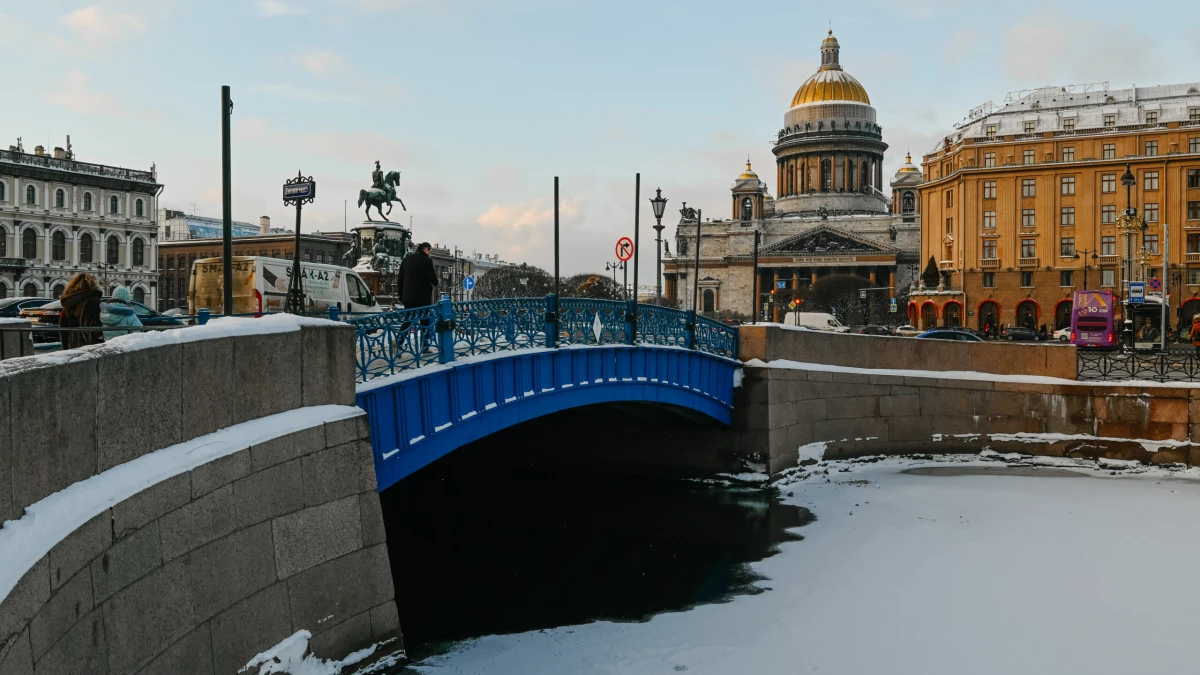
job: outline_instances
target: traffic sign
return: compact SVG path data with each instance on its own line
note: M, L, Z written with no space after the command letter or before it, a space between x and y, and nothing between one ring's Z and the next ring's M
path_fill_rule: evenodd
M634 251L634 245L632 240L628 237L621 237L616 244L616 254L619 260L624 261L628 261L633 257Z
M1144 303L1145 297L1145 282L1130 282L1129 289L1129 301L1132 303Z
M796 300L791 300L788 305L790 309L794 310L799 306Z
M776 288L779 289L783 289L787 288L787 281L781 280L776 282Z
M866 299L866 291L864 290L860 290L859 295L860 299Z
M473 289L475 285L475 277L468 275L463 277L462 284L464 289L469 291Z
M1150 289L1156 291L1162 291L1162 280L1156 277L1149 280L1149 285Z
M890 298L889 313L897 313L898 310L896 298Z

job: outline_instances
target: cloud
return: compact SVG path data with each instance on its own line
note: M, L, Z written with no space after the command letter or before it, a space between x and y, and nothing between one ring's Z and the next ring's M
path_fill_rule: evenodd
M146 26L143 20L138 14L128 13L111 13L99 5L92 5L74 11L60 17L59 22L92 47L102 47L126 39L131 35L145 32Z
M65 107L74 112L84 114L94 114L112 116L120 116L124 114L123 108L113 95L90 90L88 76L80 69L71 69L59 80L53 93L45 94L43 98L48 102Z
M476 222L485 228L505 230L512 232L521 232L530 228L538 228L552 224L554 211L551 199L539 198L529 202L505 205L495 203L484 213L478 217ZM559 209L560 221L564 218L576 218L580 213L580 198L561 200Z
M624 129L614 126L610 126L605 129L604 135L607 140L614 141L626 141L630 139L629 133Z
M1118 81L1156 76L1162 69L1155 40L1138 32L1127 22L1102 23L1098 20L1081 18L1077 12L1069 12L1061 6L1047 6L1036 9L1005 31L1006 54L1003 60L1010 76L1025 85L1036 86L1072 79L1079 81ZM1137 48L1123 48L1119 45L1137 45Z
M251 91L297 100L301 100L316 103L338 103L354 101L356 97L344 94L320 91L288 85L258 85L251 87Z
M349 63L344 57L330 50L318 50L306 53L293 55L292 59L307 71L318 76L324 76L349 71Z
M274 17L305 14L310 13L308 9L287 4L278 0L259 0L257 4L260 14L266 17Z
M974 50L975 43L978 39L978 32L972 27L966 27L958 30L947 37L943 50L944 58L947 62L953 62L964 58Z
M304 156L317 156L366 166L367 175L375 160L381 160L385 171L414 164L414 154L412 146L381 134L369 132L352 133L344 132L294 132L273 126L264 119L258 118L239 119L235 117L234 137L238 139L262 147L267 147L300 153Z
M741 142L741 137L739 133L735 131L714 131L709 133L709 137L713 142L722 144L737 143Z

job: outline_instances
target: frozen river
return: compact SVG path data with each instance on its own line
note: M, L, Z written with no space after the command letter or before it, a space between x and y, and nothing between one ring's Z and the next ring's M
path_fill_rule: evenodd
M781 543L779 554L751 564L766 592L656 615L641 623L595 622L458 642L450 651L413 665L418 672L510 674L553 673L594 674L867 673L961 674L1196 672L1195 638L1200 589L1191 576L1200 557L1200 480L1159 471L1113 476L1104 470L1019 469L1008 475L971 475L981 466L1008 471L998 462L941 462L893 459L871 464L828 464L828 476L818 471L783 488L785 503L810 509L817 520L801 530L804 540Z

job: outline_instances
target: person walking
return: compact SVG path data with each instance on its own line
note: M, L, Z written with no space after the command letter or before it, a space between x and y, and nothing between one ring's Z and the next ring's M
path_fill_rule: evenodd
M137 316L133 306L130 291L122 285L118 285L113 289L111 301L100 303L100 321L106 328L123 327L140 327L142 324ZM104 340L110 340L121 335L127 334L133 331L111 330L104 330Z
M1196 351L1199 358L1200 356L1200 313L1193 316L1190 336L1192 344Z
M433 305L433 294L439 283L430 254L432 246L427 242L422 242L415 251L404 258L399 271L397 291L406 310ZM421 334L420 351L425 353L430 347L436 317L430 317L402 325L401 330L406 332L416 323Z
M93 327L100 327L100 302L102 294L94 276L80 272L73 277L60 297L62 308L59 325L64 328ZM61 336L62 349L70 349L92 344L98 344L104 340L99 332L73 331L62 331Z

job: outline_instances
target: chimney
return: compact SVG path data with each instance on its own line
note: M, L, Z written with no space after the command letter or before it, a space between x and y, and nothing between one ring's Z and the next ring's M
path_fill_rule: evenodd
M63 148L59 147L55 147L53 151L54 158L59 159L67 159L67 153Z
M34 148L34 154L37 156L45 156L45 151L43 146L39 145Z
M260 216L260 235L266 235L270 234L270 220L269 216Z

